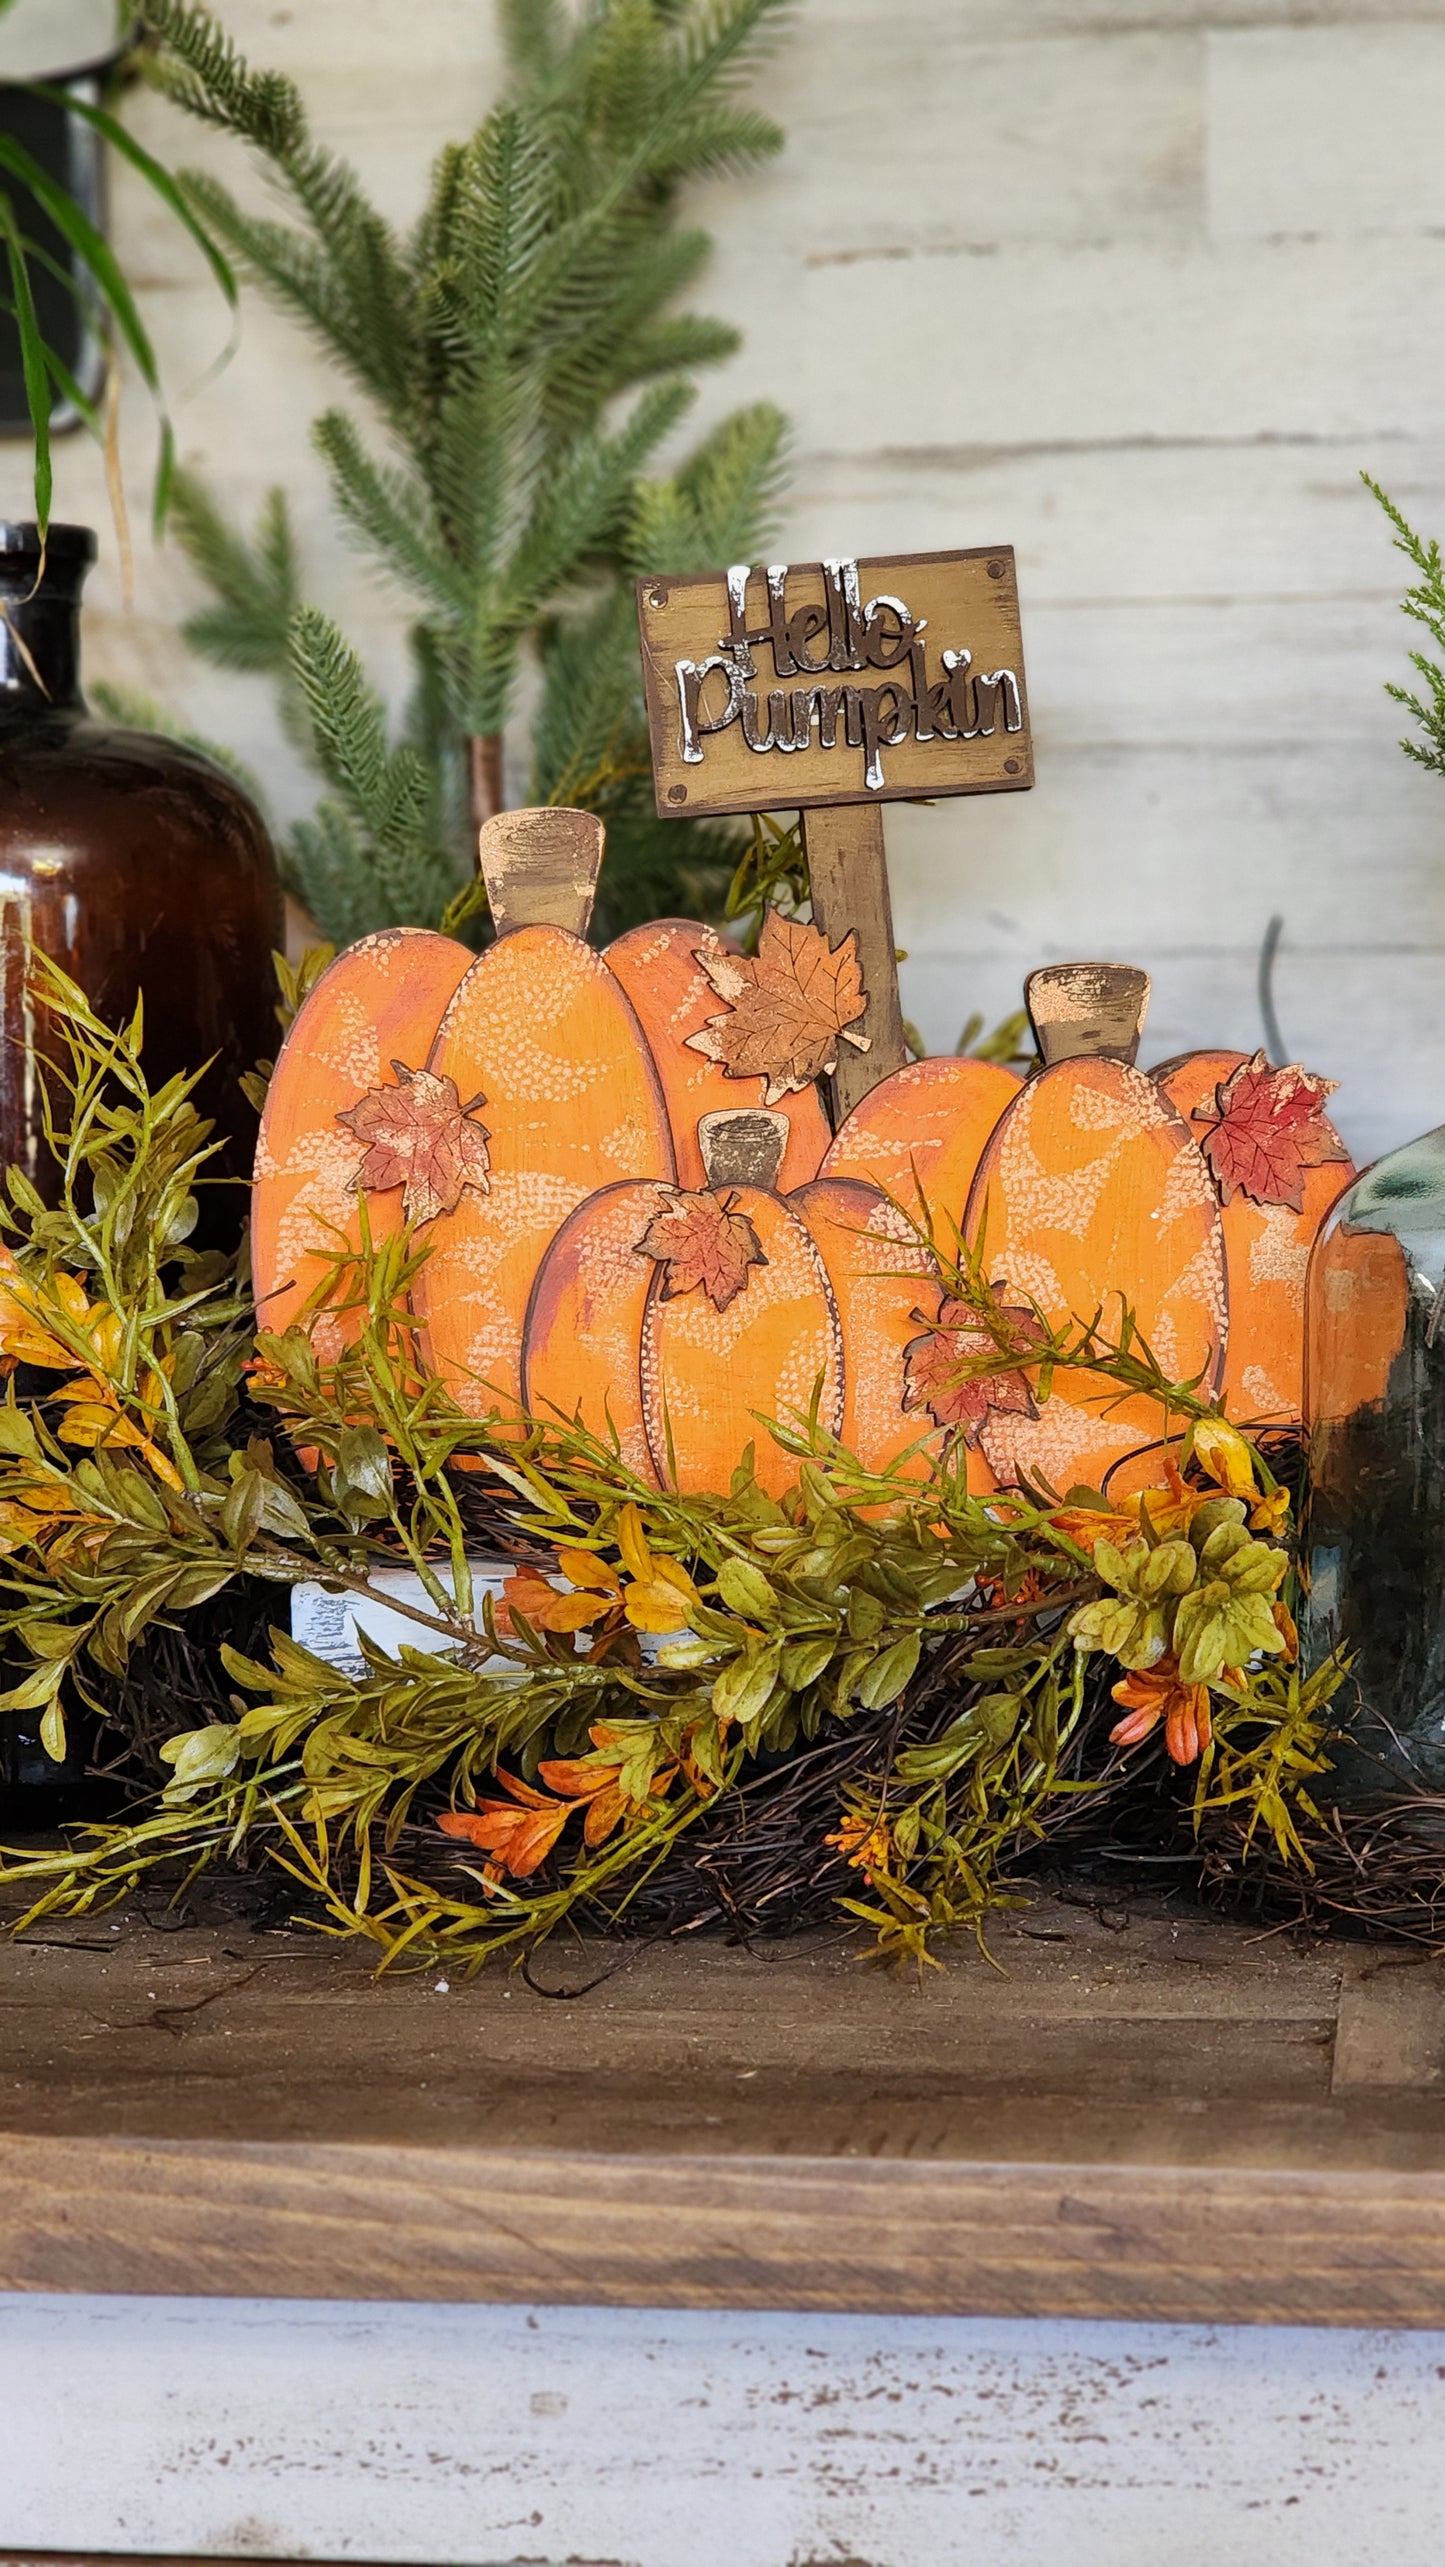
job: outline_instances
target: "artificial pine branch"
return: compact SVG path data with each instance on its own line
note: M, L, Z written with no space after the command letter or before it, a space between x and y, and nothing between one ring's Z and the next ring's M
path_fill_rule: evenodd
M1402 612L1424 628L1441 652L1445 652L1445 572L1439 542L1419 537L1382 487L1367 474L1360 476L1395 528L1394 542L1419 575L1402 600ZM1424 736L1422 741L1403 738L1399 744L1407 756L1432 772L1445 773L1445 668L1421 652L1411 651L1410 661L1425 682L1429 701L1392 681L1386 684L1386 693L1409 712Z
M651 810L629 578L637 567L672 573L738 558L776 491L781 423L757 411L710 437L691 466L653 486L643 478L692 397L692 376L736 346L729 326L675 308L708 254L707 235L676 220L684 180L753 164L782 140L743 92L790 12L784 0L499 0L513 88L473 135L438 155L421 221L402 237L371 206L354 172L316 143L293 85L250 71L214 17L194 0L139 0L157 49L153 76L183 105L252 147L279 185L291 219L256 218L211 174L182 180L210 227L370 398L379 431L333 406L315 428L339 517L368 558L411 599L426 718L391 746L381 705L336 628L305 603L284 517L274 515L248 544L191 485L178 522L182 541L219 600L189 627L197 646L226 665L268 669L283 686L332 795L293 838L291 862L329 936L351 921L435 923L469 860L457 785L469 775L472 827L502 800L504 735L527 659L544 660L534 787L595 806L609 818L614 908L721 887L720 833L658 824Z

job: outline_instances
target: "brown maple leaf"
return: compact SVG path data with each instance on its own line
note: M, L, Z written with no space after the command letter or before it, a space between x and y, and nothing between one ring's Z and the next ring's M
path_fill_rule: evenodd
M991 1414L1009 1412L1035 1418L1038 1412L1027 1377L1020 1369L978 1370L982 1360L997 1358L997 1342L968 1303L943 1294L936 1316L914 1312L924 1332L904 1348L905 1382L903 1406L906 1411L925 1409L937 1426L962 1430L966 1444L977 1447L981 1430ZM1042 1341L1045 1333L1034 1313L1017 1306L1000 1304L1000 1313L1022 1346Z
M393 1061L396 1084L370 1089L354 1107L338 1113L335 1119L369 1146L352 1182L355 1190L384 1191L403 1186L405 1219L422 1222L455 1210L465 1189L489 1192L488 1129L473 1118L481 1096L462 1106L454 1080Z
M769 909L765 914L756 957L698 949L695 958L728 1010L687 1038L688 1044L721 1066L728 1077L766 1079L765 1105L835 1070L840 1039L865 1052L871 1040L853 1029L867 1006L853 931L834 951L819 928Z
M1327 1161L1347 1159L1347 1152L1323 1114L1323 1105L1339 1084L1311 1074L1295 1063L1272 1071L1262 1049L1233 1072L1216 1090L1217 1117L1196 1113L1194 1121L1208 1123L1201 1145L1225 1205L1240 1191L1258 1204L1282 1204L1301 1211L1304 1170Z
M768 1262L751 1221L735 1209L735 1194L670 1191L636 1248L666 1268L660 1296L666 1301L699 1286L707 1292L716 1309L723 1311L746 1286L750 1267Z

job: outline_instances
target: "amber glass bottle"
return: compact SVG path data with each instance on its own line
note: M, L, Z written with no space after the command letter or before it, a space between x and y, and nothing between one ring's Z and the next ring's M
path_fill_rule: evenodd
M41 1065L57 1039L26 985L29 957L39 950L63 965L107 1022L120 1023L144 995L144 1060L152 1083L213 1061L197 1102L227 1141L217 1173L249 1177L256 1120L238 1085L241 1075L276 1046L271 954L281 941L283 918L275 858L264 824L240 785L210 760L163 737L104 725L90 718L79 687L79 595L97 549L90 529L52 524L43 561L35 526L0 522L0 1158L24 1168L50 1193L40 1112ZM211 1243L232 1245L244 1226L245 1194L240 1185L206 1192L202 1228Z

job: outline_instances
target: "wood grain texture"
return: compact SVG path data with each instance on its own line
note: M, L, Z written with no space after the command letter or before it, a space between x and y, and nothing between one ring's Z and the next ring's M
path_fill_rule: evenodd
M1170 2170L719 2159L640 2166L635 2159L433 2151L58 2141L37 2149L1 2139L0 2281L5 2288L226 2296L798 2309L1436 2327L1445 2313L1445 2177L1196 2172L1184 2183Z
M523 925L550 924L584 938L590 925L606 839L602 822L591 812L546 806L514 809L496 813L479 832L479 862L496 931L500 935Z
M819 1935L753 1952L718 1945L542 1955L542 1984L578 1987L612 1959L618 1971L578 2004L543 2004L504 1970L439 1992L433 1974L373 1984L356 1955L222 1924L170 1932L85 1922L41 1942L0 1945L0 2289L1009 2313L1364 2325L1445 2325L1445 1964L1366 1949L1309 1953L1195 1916L1042 1901L995 1932L996 1970L966 1953L930 1988L860 1970L847 1942Z
M813 918L835 950L850 932L855 936L867 1007L854 1030L867 1037L867 1052L843 1043L828 1084L835 1129L875 1087L903 1068L909 1057L903 1029L882 813L867 806L852 805L803 813L803 841L808 863Z

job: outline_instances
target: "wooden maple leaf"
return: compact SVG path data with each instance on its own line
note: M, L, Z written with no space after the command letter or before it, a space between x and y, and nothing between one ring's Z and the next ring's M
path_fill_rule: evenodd
M337 1113L336 1120L369 1146L352 1182L355 1190L382 1191L404 1187L403 1209L406 1220L424 1222L455 1210L465 1189L488 1193L490 1169L487 1128L473 1118L480 1096L463 1107L454 1080L393 1061L396 1084L370 1089L353 1108Z
M752 1222L735 1210L735 1194L671 1192L637 1244L637 1250L666 1267L660 1295L664 1301L701 1286L720 1312L745 1288L751 1266L768 1264Z
M785 918L770 907L765 914L756 957L699 949L694 956L728 1010L687 1038L688 1044L721 1066L728 1077L766 1079L765 1103L769 1106L836 1068L840 1039L865 1052L871 1039L852 1030L867 1006L853 931L833 950L821 930L807 922Z
M1295 1063L1272 1071L1262 1049L1221 1083L1216 1093L1217 1117L1209 1123L1201 1144L1225 1205L1240 1191L1258 1204L1282 1204L1301 1211L1305 1169L1327 1161L1347 1159L1347 1152L1323 1114L1323 1105L1339 1084L1311 1074ZM1196 1112L1195 1122L1209 1119Z
M982 1359L997 1356L996 1341L967 1302L944 1294L935 1318L915 1311L924 1332L904 1347L904 1411L926 1410L938 1427L961 1430L966 1444L977 1447L982 1429L991 1414L1010 1412L1033 1418L1038 1414L1027 1376L1015 1368L990 1371L972 1369ZM1017 1306L1001 1305L1001 1313L1022 1345L1038 1342L1045 1336L1035 1313Z

